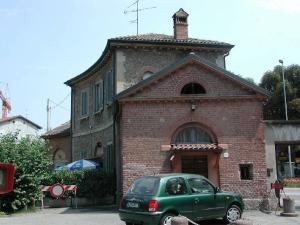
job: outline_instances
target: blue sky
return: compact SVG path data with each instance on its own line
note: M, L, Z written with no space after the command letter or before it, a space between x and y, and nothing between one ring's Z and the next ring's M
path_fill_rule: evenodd
M109 1L97 0L0 0L0 90L6 91L11 101L12 109L10 116L19 115L25 116L46 129L46 109L47 97L56 103L62 102L61 107L56 107L52 102L51 128L68 120L70 116L70 88L64 85L65 81L83 72L99 58L104 48L108 38L126 35L134 35L136 31L135 25L127 22L136 18L134 14L123 15L123 11L135 0L113 0ZM140 12L140 33L158 33L173 34L172 15L181 7L190 14L189 19L189 36L196 38L224 41L235 45L227 59L227 69L245 77L251 77L258 83L263 73L277 65L280 58L284 60L285 65L294 64L299 64L300 36L299 24L300 20L300 0L184 0L140 0L140 7L147 7L156 6L157 8Z

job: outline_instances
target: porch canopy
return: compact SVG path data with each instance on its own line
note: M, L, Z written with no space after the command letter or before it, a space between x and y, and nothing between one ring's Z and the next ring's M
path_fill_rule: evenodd
M177 151L191 151L208 152L221 153L223 150L223 148L217 144L211 143L209 144L171 144L170 146L170 150Z

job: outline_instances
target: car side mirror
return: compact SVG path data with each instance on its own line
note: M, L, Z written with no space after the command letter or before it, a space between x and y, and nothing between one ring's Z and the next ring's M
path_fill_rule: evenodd
M215 193L217 193L221 191L221 188L220 187L216 187L215 189Z

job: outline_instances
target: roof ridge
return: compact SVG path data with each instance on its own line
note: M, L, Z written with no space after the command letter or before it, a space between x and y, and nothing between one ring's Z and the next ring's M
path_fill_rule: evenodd
M186 39L175 39L173 35L164 34L158 33L144 33L146 34L133 35L129 35L114 37L109 39L109 40L114 41L119 41L117 40L126 41L146 41L165 42L181 43L192 44L200 44L217 45L221 45L233 47L233 45L225 42L221 41L206 39L202 39L193 37L189 37Z

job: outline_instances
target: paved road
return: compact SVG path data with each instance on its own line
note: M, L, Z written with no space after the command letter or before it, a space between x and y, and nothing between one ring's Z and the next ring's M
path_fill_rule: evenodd
M120 221L116 212L98 209L75 209L61 208L59 209L46 209L30 214L21 214L13 216L7 217L0 217L0 224L3 225L124 225L126 224ZM244 214L244 218L253 221L255 225L300 225L300 217L296 217L290 218L277 216L273 213L269 215L262 213L258 211L246 211ZM200 224L201 225L225 225L220 221L207 221Z
M3 225L125 225L125 223L121 222L118 217L117 213L114 211L105 211L97 209L78 209L60 208L58 209L44 209L35 213L31 214L25 214L17 215L9 217L0 218L0 224Z

